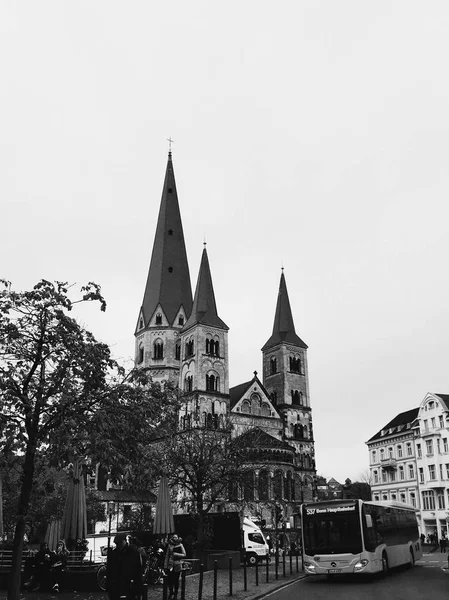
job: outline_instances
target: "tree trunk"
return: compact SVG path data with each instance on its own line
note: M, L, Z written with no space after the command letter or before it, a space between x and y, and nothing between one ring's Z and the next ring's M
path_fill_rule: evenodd
M25 528L25 519L28 512L29 504L33 481L34 471L35 447L34 440L29 439L27 447L23 469L22 484L17 510L17 521L15 529L13 544L12 564L11 569L8 592L8 600L19 600L20 596L22 555L24 542Z

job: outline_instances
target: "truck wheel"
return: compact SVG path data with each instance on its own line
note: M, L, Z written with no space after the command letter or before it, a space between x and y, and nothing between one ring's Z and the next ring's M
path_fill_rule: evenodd
M252 553L246 555L246 563L250 566L255 566L258 561L257 555Z
M383 552L382 557L382 573L385 577L388 574L389 568L387 553Z

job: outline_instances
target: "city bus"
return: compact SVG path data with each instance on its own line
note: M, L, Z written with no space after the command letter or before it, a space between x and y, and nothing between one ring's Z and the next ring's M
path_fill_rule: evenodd
M413 566L416 560L422 557L422 552L415 507L403 503L384 501L364 501L356 499L353 500L340 500L306 503L301 506L303 546L303 563L305 572L309 575L326 575L330 577L339 574L371 574L379 572L387 572L391 568L406 564Z

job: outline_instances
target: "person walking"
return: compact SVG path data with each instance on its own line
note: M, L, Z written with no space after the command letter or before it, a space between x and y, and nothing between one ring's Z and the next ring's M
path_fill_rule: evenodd
M143 568L141 555L135 547L129 544L126 533L119 533L114 537L115 548L109 550L107 558L106 569L106 588L110 600L118 600L122 599L131 600L135 600L141 596L142 590L142 578Z
M182 543L182 539L177 534L173 534L170 539L167 547L164 564L164 568L167 578L167 582L169 590L169 600L177 600L180 574L182 569L182 559L186 557L186 552Z

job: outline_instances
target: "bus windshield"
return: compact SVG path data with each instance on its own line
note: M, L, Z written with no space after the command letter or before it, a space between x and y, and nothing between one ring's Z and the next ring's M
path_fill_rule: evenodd
M304 506L303 515L304 551L306 555L350 553L355 554L362 552L362 537L360 527L359 509L358 504L353 502L343 505L325 505L310 507Z

